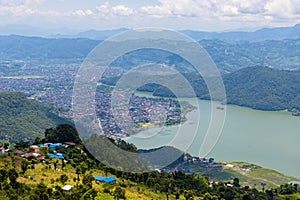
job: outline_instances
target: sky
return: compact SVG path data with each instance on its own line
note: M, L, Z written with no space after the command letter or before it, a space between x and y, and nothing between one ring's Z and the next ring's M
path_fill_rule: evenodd
M209 31L244 30L254 30L263 27L277 27L294 25L300 22L300 0L122 0L103 1L101 0L0 0L0 26L4 26L14 24L23 24L35 27L50 28L65 28L73 30L83 30L94 29L101 30L114 29L123 27L130 28L157 27L179 30L187 29Z

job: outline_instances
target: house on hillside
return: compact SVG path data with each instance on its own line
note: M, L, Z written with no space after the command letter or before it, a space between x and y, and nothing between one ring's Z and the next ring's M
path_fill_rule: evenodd
M30 149L31 152L40 153L40 147L37 145L32 145L31 144Z
M58 148L62 147L62 143L52 143L54 144L50 144L48 145L51 150L56 150Z
M15 155L20 156L25 155L26 152L20 150L16 150L15 153Z
M62 190L67 193L70 193L73 187L73 186L70 185L66 185L62 187Z
M116 182L116 178L112 177L105 177L99 176L95 176L94 179L99 182L102 183L115 184Z
M64 142L65 145L70 146L76 146L76 143L72 142Z
M26 153L23 155L21 155L21 157L26 158L28 160L36 159L42 156L38 153Z
M63 154L59 153L56 154L50 153L48 155L53 158L59 159L63 159L64 158Z

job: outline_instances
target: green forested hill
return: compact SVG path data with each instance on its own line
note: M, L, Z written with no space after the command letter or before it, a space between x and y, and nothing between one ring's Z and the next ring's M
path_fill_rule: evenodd
M249 67L223 76L224 85L226 90L227 103L263 110L283 110L287 109L291 111L294 110L300 111L300 71L296 71L278 70L266 67ZM202 99L209 99L210 97L204 81L200 77L193 74L185 74L186 79L190 81L191 85L193 86L198 97ZM154 95L159 96L174 96L171 92L165 88L153 84L139 88L140 91L153 92Z
M39 102L34 100L30 100L22 93L0 93L0 139L4 140L8 140L11 142L15 142L25 137L29 139L33 139L38 136L42 136L46 128L49 128L62 123L72 123L67 120L59 117L55 114L50 111L50 108Z
M287 109L292 110L293 108L298 109L300 108L300 95L300 71L287 71L277 70L265 67L252 67L250 68L246 68L225 76L224 77L224 82L227 94L227 99L228 103L237 105L250 107L255 109L270 110L280 110Z
M296 69L300 68L300 39L266 40L255 42L227 42L215 39L209 40L201 40L199 42L212 58L222 73L233 72L245 67L252 67L257 65L266 66L271 66L277 69ZM75 62L80 62L87 56L90 51L98 45L101 41L87 39L83 38L69 39L64 38L60 39L53 39L37 37L30 37L11 35L9 36L0 36L0 58L4 60L21 60L28 61L37 60L42 63L52 61L49 63L53 64L54 60L62 60L65 64L69 59ZM185 73L190 65L180 57L176 55L152 49L141 49L124 55L113 62L113 66L123 67L127 69L147 63L163 63L171 66L175 64L175 69Z

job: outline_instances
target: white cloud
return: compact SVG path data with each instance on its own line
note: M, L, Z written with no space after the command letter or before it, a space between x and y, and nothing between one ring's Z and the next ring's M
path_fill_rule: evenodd
M209 10L210 4L209 2L205 0L201 1L195 0L159 0L160 5L149 6L145 6L141 7L141 11L151 16L160 17L196 17L203 16L209 14L207 11Z
M92 23L93 20L95 24L106 19L107 25L122 26L129 26L133 24L135 27L152 25L157 26L167 26L170 24L174 24L180 27L194 23L197 27L206 24L212 27L216 24L229 23L234 23L237 25L246 26L251 24L252 26L269 25L284 22L295 23L300 21L300 7L299 0L231 0L158 0L157 4L147 5L146 2L143 6L130 7L124 3L124 4L117 5L107 2L100 5L92 4L88 6L73 5L69 10L62 9L58 9L59 4L52 4L48 8L47 6L51 0L0 0L0 16L6 16L1 18L0 21L4 19L8 22L12 16L15 21L26 21L26 19L40 21L51 21L52 17L56 21L58 17L62 20L57 22L61 24L71 22ZM128 21L120 20L119 17L127 17Z
M36 6L41 4L45 1L43 0L25 0L24 3L25 6Z
M86 15L85 11L81 10L83 9L78 9L80 10L77 10L71 13L74 15L79 16L85 16Z
M112 10L114 14L121 16L128 16L133 14L133 9L130 8L123 5L119 5L112 7Z
M101 16L105 16L109 14L110 12L109 4L110 3L106 2L104 4L97 6L96 7L96 13L100 14Z
M271 1L266 3L265 8L268 15L274 16L278 18L287 18L292 17L293 13L293 6L291 1L289 0L282 1L280 0L273 0Z

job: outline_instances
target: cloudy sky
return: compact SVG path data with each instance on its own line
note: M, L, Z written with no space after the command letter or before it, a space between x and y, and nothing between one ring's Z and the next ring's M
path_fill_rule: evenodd
M63 27L76 30L97 29L113 29L123 27L131 28L152 27L158 27L169 28L178 30L187 29L213 31L236 30L251 30L262 27L290 26L300 22L300 0L122 0L103 1L101 0L0 0L0 26L11 24L24 24L37 27L50 28L61 28Z

